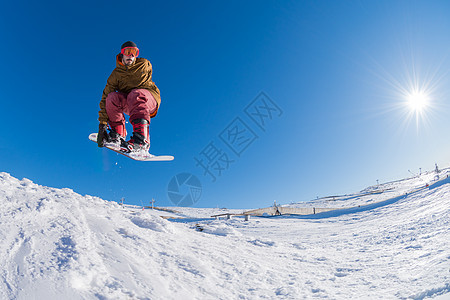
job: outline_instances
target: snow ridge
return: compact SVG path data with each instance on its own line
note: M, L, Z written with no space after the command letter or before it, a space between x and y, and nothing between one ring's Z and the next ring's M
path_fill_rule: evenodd
M361 211L351 211L338 215L312 219L303 219L299 217L253 218L247 222L242 218L227 220L215 220L201 215L202 209L176 209L194 217L172 222L160 217L161 211L125 209L119 205L96 197L80 195L69 189L58 189L40 186L26 179L19 180L6 173L0 173L0 198L3 204L0 209L0 299L7 299L278 299L321 298L344 299L423 299L450 295L450 223L450 184L446 179L401 197L394 202ZM411 180L389 187L389 195L400 195L411 186Z

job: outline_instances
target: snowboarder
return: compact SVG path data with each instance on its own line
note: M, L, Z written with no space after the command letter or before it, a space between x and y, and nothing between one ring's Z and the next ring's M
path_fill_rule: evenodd
M121 47L121 51L116 57L116 67L109 77L100 102L99 121L99 129L97 137L97 143L99 147L103 147L107 143L115 144L122 151L127 153L144 150L148 151L150 147L150 142L149 129L150 119L156 116L161 100L160 95L160 91L152 80L152 65L147 59L139 57L139 50L136 44L131 41L127 41ZM126 141L125 114L129 115L130 121L133 127L133 133L129 141Z

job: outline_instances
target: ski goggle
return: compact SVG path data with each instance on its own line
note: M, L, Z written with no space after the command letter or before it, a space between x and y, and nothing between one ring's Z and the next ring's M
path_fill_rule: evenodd
M139 49L136 47L126 47L121 50L121 54L127 56L132 56L137 57L139 54Z

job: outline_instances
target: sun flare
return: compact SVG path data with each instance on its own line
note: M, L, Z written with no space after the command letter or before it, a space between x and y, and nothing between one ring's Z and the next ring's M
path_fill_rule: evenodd
M416 112L421 112L428 106L429 102L429 97L425 92L421 91L414 91L407 95L407 103L410 109Z
M421 57L415 48L411 48L412 44L406 47L395 54L397 63L384 66L376 61L374 67L374 73L381 81L373 81L382 85L377 85L380 91L386 91L380 110L380 114L390 114L395 128L403 135L412 132L413 124L418 135L421 132L430 132L441 111L446 108L444 100L448 97L446 94L447 88L444 84L448 79L448 70L443 67L444 58L439 58Z

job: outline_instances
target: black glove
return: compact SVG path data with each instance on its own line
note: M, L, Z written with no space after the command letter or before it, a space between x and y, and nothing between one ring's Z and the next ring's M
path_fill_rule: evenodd
M100 123L99 126L99 128L97 138L98 147L103 147L104 145L104 141L109 142L109 135L107 131L109 125Z

